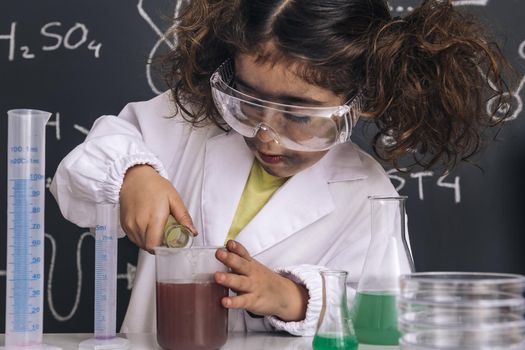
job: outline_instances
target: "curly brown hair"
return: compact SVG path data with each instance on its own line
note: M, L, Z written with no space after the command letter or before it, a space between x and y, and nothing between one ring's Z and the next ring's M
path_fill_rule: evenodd
M509 66L496 44L491 42L480 24L473 18L457 10L450 1L426 0L405 18L392 18L385 0L192 0L172 27L179 45L164 58L165 79L173 94L176 104L184 118L195 126L213 123L225 130L229 129L215 108L211 95L209 79L214 70L226 59L241 53L256 53L263 59L294 61L295 73L308 82L328 89L339 95L353 96L358 90L363 92L363 117L373 121L378 128L373 143L374 150L380 158L400 169L400 160L407 154L411 155L414 163L425 168L441 163L446 169L451 169L461 160L467 160L480 149L484 129L502 121L506 116L495 118L511 97L503 74ZM275 49L269 57L262 47L270 41ZM487 111L484 107L489 98L494 100L492 111ZM386 135L391 142L381 142Z

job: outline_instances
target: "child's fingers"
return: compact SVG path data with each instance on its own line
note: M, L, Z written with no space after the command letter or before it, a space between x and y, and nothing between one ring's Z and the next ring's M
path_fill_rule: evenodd
M248 261L235 253L222 249L218 249L215 254L217 259L227 266L232 269L233 272L244 275L248 275L250 271L250 267Z
M194 225L191 217L187 209L179 195L174 188L169 197L170 208L171 214L176 218L177 222L189 228L195 237L198 233Z
M242 295L226 297L222 298L222 305L227 308L234 309L244 309L248 308L250 304L249 299L249 295L247 294L242 294Z
M129 216L125 216L121 213L120 223L121 221L121 226L124 231L130 240L140 248L144 247L145 241L142 233L146 231L141 231L139 224L136 222L136 218Z
M251 260L251 256L244 246L238 242L233 240L229 240L226 245L227 249L230 251L235 253L245 259L249 261Z
M249 279L245 276L229 273L215 272L214 277L216 282L237 292L251 292L251 284Z
M132 241L140 248L144 248L145 246L145 237L140 233L135 231L135 232L132 233Z
M144 246L144 242L142 238L142 236L135 232L128 229L124 229L129 240L139 247L143 247Z
M149 253L154 254L154 248L163 245L164 227L164 220L160 218L153 218L146 228L144 247Z

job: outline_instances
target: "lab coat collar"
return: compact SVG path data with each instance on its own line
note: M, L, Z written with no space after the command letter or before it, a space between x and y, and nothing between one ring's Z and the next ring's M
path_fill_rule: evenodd
M274 193L270 200L239 234L236 240L243 244L252 255L257 255L333 211L335 206L328 186L330 182L357 180L366 177L358 152L352 144L344 144L334 148L317 163L292 177ZM202 195L202 207L203 237L206 245L223 245L230 227L247 180L254 158L244 141L242 136L234 132L213 137L207 140Z
M366 157L356 144L348 142L349 143L340 144L331 149L319 162L319 166L323 167L326 180L328 183L357 180L368 178L367 172L363 163L361 157Z

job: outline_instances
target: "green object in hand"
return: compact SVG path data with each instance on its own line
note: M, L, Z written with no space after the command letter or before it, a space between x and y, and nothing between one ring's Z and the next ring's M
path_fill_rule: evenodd
M170 216L165 226L164 231L164 243L167 247L176 248L188 248L192 246L193 242L193 235L189 228L183 225L178 223L173 216Z

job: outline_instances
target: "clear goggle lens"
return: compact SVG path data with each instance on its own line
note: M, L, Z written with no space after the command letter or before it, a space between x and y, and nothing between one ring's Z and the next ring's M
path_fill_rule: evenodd
M228 60L220 66L210 79L213 99L220 114L229 126L243 136L251 138L260 133L265 133L275 142L289 149L301 151L319 151L328 149L338 143L344 142L349 139L352 128L357 121L360 107L360 97L355 97L343 106L331 107L307 107L282 104L263 100L246 94L234 88L234 75L232 61Z

